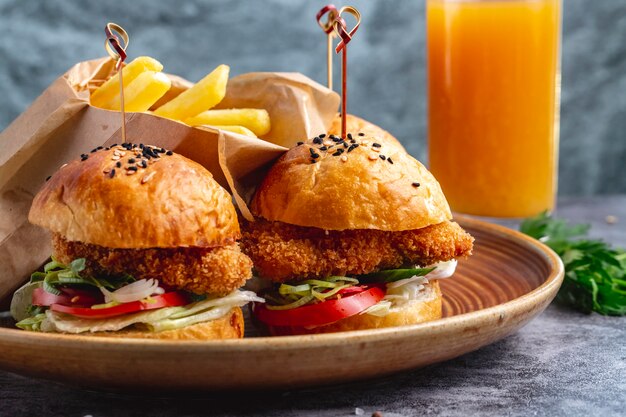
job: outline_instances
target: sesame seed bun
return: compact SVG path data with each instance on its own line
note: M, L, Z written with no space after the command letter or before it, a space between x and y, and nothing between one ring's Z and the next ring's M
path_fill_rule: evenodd
M271 221L278 221L299 226L314 227L328 230L369 229L389 231L398 231L418 229L452 219L450 209L439 184L433 176L424 166L400 148L383 143L377 136L353 134L345 143L333 141L333 137L315 138L289 150L272 167L258 189L251 204L253 214Z
M229 194L213 179L212 174L200 165L182 156L158 148L124 145L95 151L67 164L54 174L35 197L29 215L29 221L60 235L69 241L78 241L110 248L134 248L213 247L233 243L240 235L236 212Z
M235 307L222 317L217 319L188 326L179 329L156 332L136 330L124 330L113 332L104 332L86 333L86 335L96 336L151 339L168 340L200 340L229 339L242 338L244 334L244 323L243 314L241 308Z
M315 334L359 330L373 329L408 325L417 324L435 320L442 318L442 295L438 281L431 281L429 287L429 293L426 299L408 303L402 308L392 312L385 316L381 317L365 314L358 314L328 325L317 327L311 329L301 328L279 327L267 326L269 334L276 335Z
M368 121L351 114L347 114L346 126L347 132L353 132L353 134L361 132L371 136L377 137L381 142L389 145L396 146L400 149L404 150L403 146L392 134L378 126ZM340 114L337 114L333 120L328 132L328 134L341 135L341 126L342 120Z

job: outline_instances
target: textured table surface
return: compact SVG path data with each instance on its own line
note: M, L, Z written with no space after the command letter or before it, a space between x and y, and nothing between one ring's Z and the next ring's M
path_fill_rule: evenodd
M209 394L202 396L167 398L121 396L117 394L90 392L6 373L0 371L0 416L91 416L95 417L150 416L199 416L203 415L236 416L242 415L269 416L343 416L358 415L371 416L376 410L386 417L435 415L458 416L518 415L597 416L622 416L626 414L626 319L580 314L553 304L539 317L518 332L497 343L448 362L382 379L313 390L256 394ZM626 195L580 199L561 199L557 214L573 221L592 223L592 235L626 247ZM617 224L607 224L606 215L618 216ZM130 374L119 378L133 378ZM68 362L73 359L68 351Z

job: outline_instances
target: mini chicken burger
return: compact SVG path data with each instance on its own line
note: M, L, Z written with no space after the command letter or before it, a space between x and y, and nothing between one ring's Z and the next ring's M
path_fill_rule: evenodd
M243 223L242 249L252 258L258 275L275 284L261 293L267 303L253 305L256 318L267 326L272 334L306 334L387 327L418 323L441 318L443 301L437 280L450 277L455 270L456 258L470 256L474 239L451 219L451 212L439 184L424 166L402 150L364 132L342 138L322 135L292 148L274 164L253 197L251 209L256 221Z
M97 149L66 165L51 177L35 197L29 215L29 221L52 232L52 259L41 272L35 272L28 283L15 293L11 308L19 328L38 331L166 339L209 339L238 338L243 336L242 306L251 301L262 301L254 293L238 290L251 275L252 261L240 251L237 240L240 236L237 215L229 195L201 165L165 149L146 145L125 144Z

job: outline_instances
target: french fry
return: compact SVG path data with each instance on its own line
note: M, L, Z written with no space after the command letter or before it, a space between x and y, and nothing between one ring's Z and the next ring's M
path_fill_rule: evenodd
M245 127L241 126L231 125L212 125L208 127L229 131L251 137L256 137L254 133L250 130Z
M124 89L125 111L132 112L145 112L167 92L171 85L170 79L163 73L151 71L147 71L142 73ZM104 108L111 110L120 110L120 98L118 93L111 102L107 104Z
M198 114L213 107L221 101L225 95L230 67L222 64L190 88L154 111L156 115L181 121Z
M184 120L185 123L192 126L201 125L214 125L229 126L233 125L245 127L253 132L257 136L262 136L268 133L271 128L270 118L268 112L263 109L226 109L224 110L208 110L188 119Z
M135 59L123 68L123 80L125 88L142 73L146 71L152 71L159 72L163 69L163 65L155 59L146 56L142 56ZM119 96L120 89L119 80L119 75L117 73L99 87L91 94L90 101L92 105L103 108L114 99L114 97Z

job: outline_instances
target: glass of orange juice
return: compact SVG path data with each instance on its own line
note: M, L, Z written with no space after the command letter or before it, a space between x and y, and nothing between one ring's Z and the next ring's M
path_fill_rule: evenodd
M428 76L429 98L429 166L440 183L453 211L475 215L499 217L526 217L554 208L557 184L560 83L561 0L427 0Z

